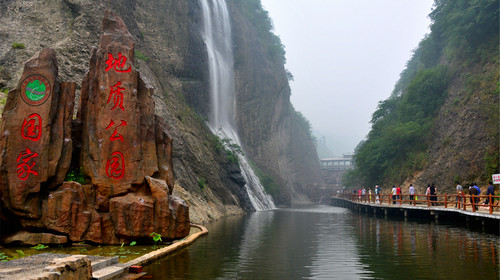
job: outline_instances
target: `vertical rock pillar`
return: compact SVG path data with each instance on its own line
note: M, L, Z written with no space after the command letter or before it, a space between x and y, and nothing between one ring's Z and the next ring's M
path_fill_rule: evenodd
M134 60L134 44L133 39L120 18L107 12L103 22L104 33L101 37L99 48L93 50L87 82L82 89L82 96L86 103L82 107L83 137L82 163L84 170L92 179L92 183L98 187L101 193L114 196L129 192L132 184L142 184L144 180L144 174L151 176L158 171L155 145L153 115L154 105L151 98L151 88L138 93L138 74L133 66Z
M3 207L8 209L16 215L27 218L38 218L40 214L40 199L39 195L42 184L52 182L52 186L63 181L71 159L63 151L71 153L71 114L73 110L74 101L75 83L66 83L58 84L57 79L58 71L55 53L53 49L44 49L25 64L24 71L17 88L9 93L7 103L4 109L0 131L0 190Z
M90 68L84 79L82 86L82 104L79 114L79 119L83 125L81 161L85 173L91 178L91 182L96 190L96 200L99 211L109 214L114 224L114 230L120 238L129 238L146 237L154 231L170 239L180 238L188 235L190 226L188 207L185 202L171 195L174 185L172 155L172 139L163 120L154 114L153 88L139 73L134 66L134 42L123 21L119 16L106 11L103 23L103 32L99 47L93 49L90 61Z

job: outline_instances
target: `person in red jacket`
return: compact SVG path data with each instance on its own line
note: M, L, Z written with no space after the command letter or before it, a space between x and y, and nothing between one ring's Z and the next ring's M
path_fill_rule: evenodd
M399 186L397 186L396 191L396 197L399 202L402 198L401 187ZM397 203L400 204L400 202Z

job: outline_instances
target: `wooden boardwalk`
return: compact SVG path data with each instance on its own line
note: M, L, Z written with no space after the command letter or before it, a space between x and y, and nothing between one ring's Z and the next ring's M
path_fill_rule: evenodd
M398 204L392 204L392 200L385 199L381 204L376 201L364 201L358 197L351 199L350 193L349 196L341 195L331 197L331 205L352 209L360 212L371 213L375 215L379 215L399 217L410 218L431 219L437 222L441 220L454 220L461 224L466 225L470 223L479 224L483 227L487 227L491 231L499 235L500 232L500 212L497 207L490 215L490 210L488 206L478 206L478 210L472 211L472 207L468 206L469 210L463 210L463 206L460 208L454 208L455 202L446 205L433 206L422 200L418 203L409 205L409 202Z

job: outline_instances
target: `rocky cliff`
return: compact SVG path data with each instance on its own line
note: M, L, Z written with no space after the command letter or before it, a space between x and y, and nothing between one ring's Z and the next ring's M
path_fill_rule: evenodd
M82 0L26 1L10 0L0 2L0 89L14 89L21 75L23 63L46 46L55 49L59 67L59 80L76 82L76 104L78 104L84 72L88 68L92 45L97 45L103 16L106 10L111 10L123 19L136 44L135 65L154 88L155 112L166 122L173 139L173 157L174 175L176 179L174 192L190 205L190 219L195 222L207 222L225 216L254 210L244 189L244 183L239 168L220 147L220 139L213 136L205 124L209 110L207 54L200 33L202 19L200 3L196 0L176 1L99 1ZM236 83L238 95L238 119L239 131L246 153L254 163L279 191L273 193L280 205L290 205L292 198L305 199L305 185L322 181L315 150L307 131L300 126L289 100L290 91L282 61L269 59L265 40L249 22L248 13L242 13L235 0L229 3L232 19L235 50Z
M259 1L230 1L234 37L236 82L239 133L244 142L244 148L250 158L269 176L278 180L279 191L275 197L278 204L287 205L304 202L305 187L309 184L319 184L323 182L317 154L308 128L303 125L301 115L297 113L290 102L291 91L288 82L288 77L284 67L284 57L280 53L282 46L277 37L269 32L262 22L271 21L267 18L267 14L261 7Z

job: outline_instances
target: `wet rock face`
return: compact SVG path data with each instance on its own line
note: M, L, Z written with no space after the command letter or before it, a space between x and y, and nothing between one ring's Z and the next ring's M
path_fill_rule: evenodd
M189 234L190 227L188 205L181 199L171 196L174 185L172 157L172 139L163 120L154 114L153 88L134 68L134 43L124 23L119 17L107 12L103 21L103 33L99 48L94 48L90 60L90 67L82 83L81 105L77 120L72 121L75 83L57 83L57 64L54 51L46 49L27 63L19 88L10 93L8 103L3 115L0 148L0 174L1 216L5 219L14 217L23 228L59 233L72 241L91 241L97 243L118 244L124 241L147 237L153 232L160 233L166 239L183 238ZM85 186L75 182L63 182L70 166L82 166L88 182ZM80 157L72 157L72 142Z

